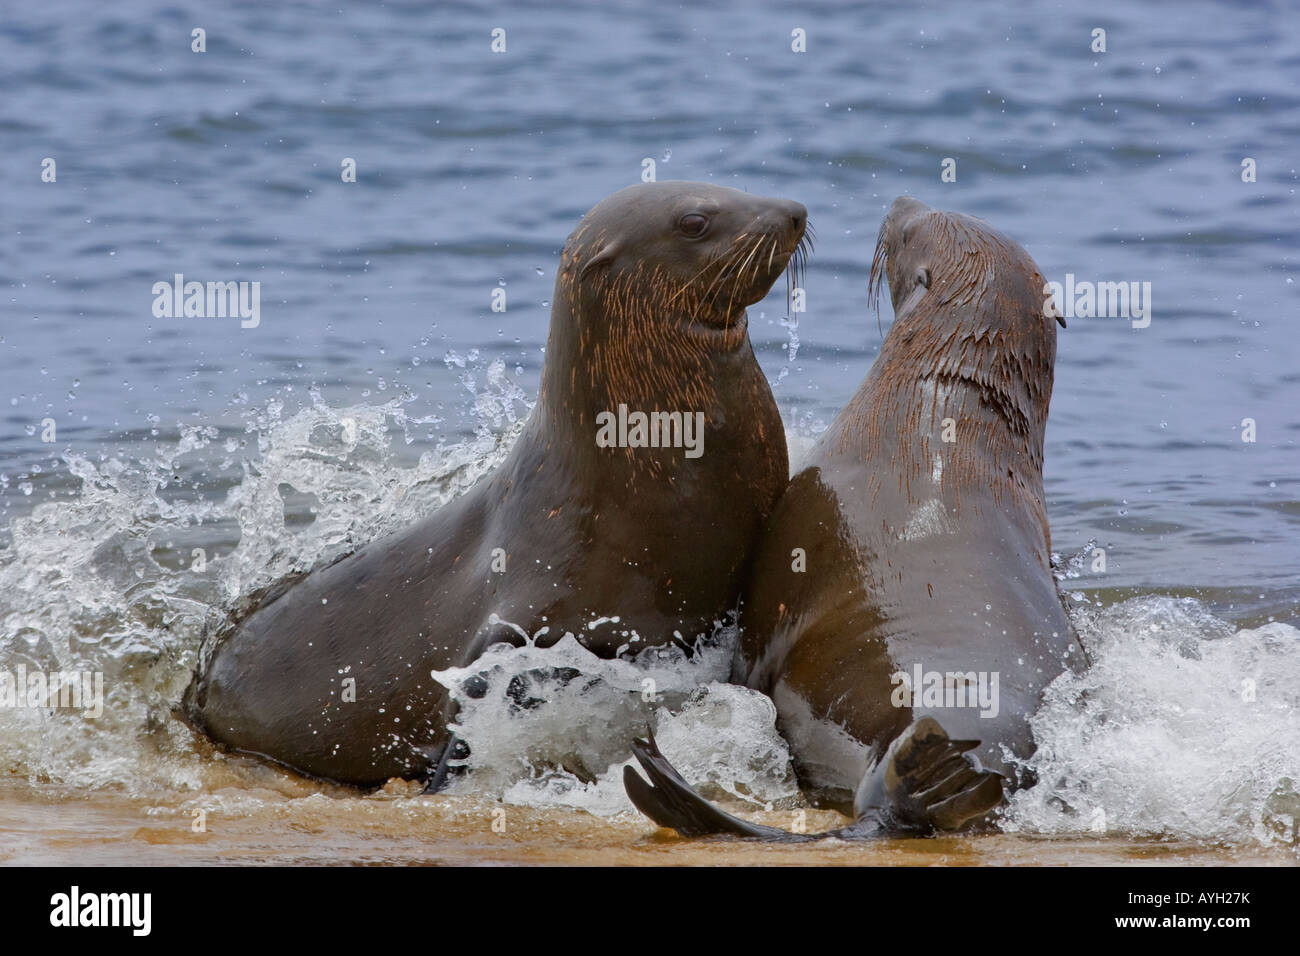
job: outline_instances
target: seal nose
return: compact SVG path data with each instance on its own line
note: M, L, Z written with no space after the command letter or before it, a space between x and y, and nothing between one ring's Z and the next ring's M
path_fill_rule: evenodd
M807 219L807 211L805 206L795 201L786 201L787 211L789 216L792 229L797 234L801 234L806 227Z
M762 199L756 207L756 214L751 227L773 235L787 234L792 242L798 242L802 237L807 224L807 208L796 201L780 199Z

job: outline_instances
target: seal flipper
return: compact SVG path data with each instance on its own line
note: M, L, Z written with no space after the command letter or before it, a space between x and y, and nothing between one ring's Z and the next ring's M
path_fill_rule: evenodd
M461 738L453 735L443 748L432 773L427 778L421 794L432 794L441 791L447 784L449 775L463 773L465 769L460 765L454 766L450 765L451 760L464 760L470 753L468 746Z
M772 840L793 841L813 838L747 822L717 809L695 792L661 753L651 732L646 740L637 739L633 743L634 755L650 779L648 783L630 766L623 768L626 793L639 810L660 826L675 830L683 836L692 837L716 834L727 834Z
M983 770L976 759L966 756L980 741L951 739L935 718L924 717L910 725L890 746L882 758L868 770L858 788L854 808L859 819L874 818L887 828L896 830L953 831L993 809L1003 801L1003 777L995 772Z
M695 792L659 751L653 739L633 741L634 754L651 781L647 783L631 766L624 769L624 786L633 804L657 824L689 837L723 834L781 842L804 842L833 837L848 840L861 840L896 834L955 830L999 805L1003 799L1003 779L999 774L981 769L976 759L965 755L980 743L975 740L952 740L934 718L925 717L909 726L862 778L855 801L856 821L843 828L819 834L798 834L743 821L714 807Z

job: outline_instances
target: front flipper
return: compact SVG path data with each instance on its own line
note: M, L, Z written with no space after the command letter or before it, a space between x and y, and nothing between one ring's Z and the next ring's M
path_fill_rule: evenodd
M1003 800L1003 778L995 772L983 770L976 759L965 755L980 743L976 740L952 740L934 718L924 717L910 725L890 746L883 758L870 768L859 785L854 808L859 821L875 818L884 828L899 831L954 831L998 806Z
M749 823L717 809L693 790L658 749L651 733L648 740L634 740L633 745L634 754L649 778L649 784L630 766L624 768L625 789L630 799L643 813L660 826L675 830L683 836L692 837L716 834L726 834L769 840L793 842L817 838L807 835L794 834L778 829Z

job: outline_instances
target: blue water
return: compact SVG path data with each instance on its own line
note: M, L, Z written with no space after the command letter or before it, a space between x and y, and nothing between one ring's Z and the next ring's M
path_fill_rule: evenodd
M42 502L80 496L66 456L148 463L177 442L182 426L216 426L222 439L178 465L180 487L197 500L220 500L260 454L245 426L271 400L291 414L314 387L331 407L402 400L415 426L391 447L395 464L469 434L482 422L471 395L497 358L529 399L536 394L558 252L578 218L603 196L640 178L643 158L656 160L658 179L704 179L806 203L819 240L807 274L808 308L792 331L782 288L750 311L753 340L791 431L812 436L845 404L877 353L882 333L866 302L866 278L879 219L897 194L984 217L1027 247L1047 276L1151 282L1153 322L1142 330L1121 319L1077 319L1061 335L1047 446L1046 487L1055 548L1068 558L1094 542L1107 550L1107 573L1078 578L1080 588L1199 593L1232 618L1296 620L1300 598L1300 340L1297 336L1297 146L1300 142L1300 23L1287 5L1206 3L938 5L780 4L200 4L135 0L131 3L4 3L0 53L0 529ZM178 273L189 279L261 281L261 325L243 330L236 319L154 319L152 285ZM507 312L490 311L491 291L505 283ZM1094 27L1107 30L1107 53L1089 52ZM342 158L356 159L358 183L340 181ZM207 53L190 52L192 28L206 29ZM43 158L56 159L57 182L40 182ZM943 158L956 159L957 181L940 182ZM506 29L506 53L490 51L493 28ZM1257 161L1257 182L1241 181L1242 158ZM807 31L807 53L791 52L793 29ZM56 420L57 441L41 443L44 418ZM1256 442L1240 440L1244 418L1256 420Z

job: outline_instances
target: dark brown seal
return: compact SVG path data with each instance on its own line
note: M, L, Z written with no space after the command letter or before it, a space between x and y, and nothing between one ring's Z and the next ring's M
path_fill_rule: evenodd
M1082 656L1052 575L1042 476L1045 428L1053 382L1057 329L1043 309L1044 279L1020 245L974 217L932 209L907 196L894 203L881 228L869 283L874 297L887 276L896 319L870 372L792 480L766 526L745 593L733 679L772 696L803 788L816 802L854 812L857 822L839 835L960 828L978 821L1002 800L1004 783L1019 784L1015 762L1033 752L1030 719L1047 684ZM707 806L687 788L649 741L635 749L654 787L627 768L628 793L652 819L686 833L728 832L781 839L784 832L748 825Z
M538 403L505 461L471 490L405 532L373 542L342 560L268 593L252 612L215 640L185 698L186 712L198 727L230 748L263 756L314 776L360 785L429 775L448 748L448 697L429 672L469 664L494 642L522 643L521 629L548 646L569 631L600 656L708 634L736 606L757 534L789 477L785 436L772 394L749 344L745 307L761 299L791 261L801 263L807 211L802 205L702 183L664 182L631 186L603 200L578 224L561 256ZM618 624L591 629L590 622L617 615Z

